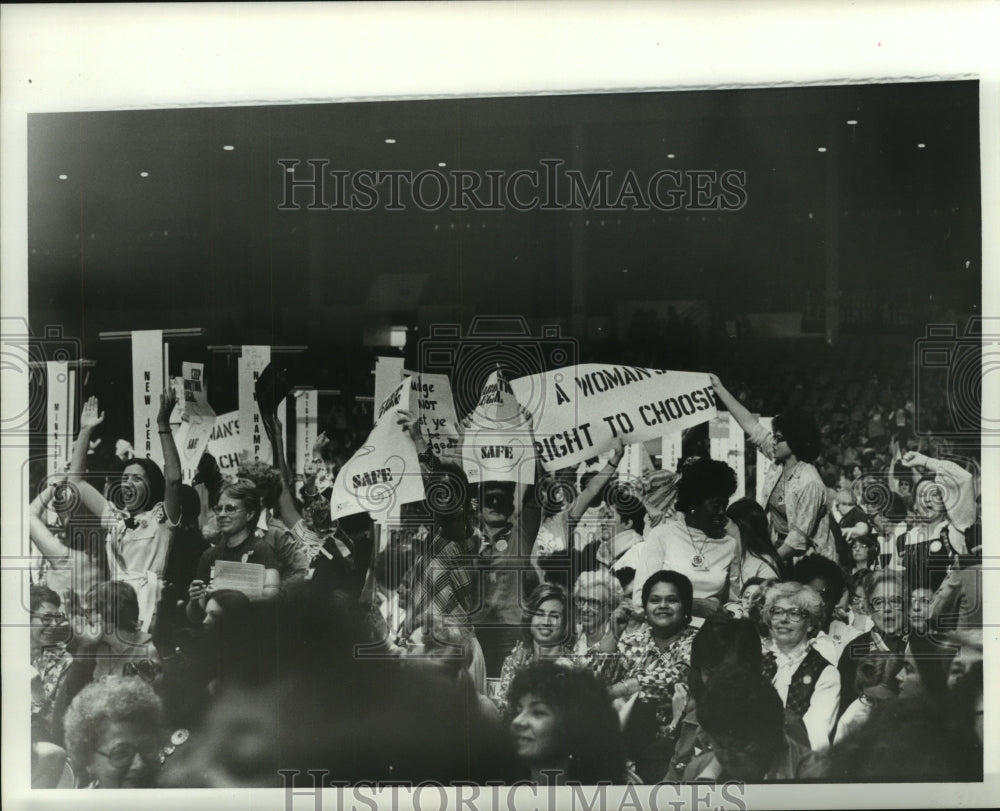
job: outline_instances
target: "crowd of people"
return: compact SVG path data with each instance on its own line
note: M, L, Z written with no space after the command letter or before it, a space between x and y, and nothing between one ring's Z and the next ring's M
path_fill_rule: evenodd
M608 457L554 472L539 468L532 486L489 480L471 487L461 466L432 452L410 413L399 411L399 427L416 445L427 499L404 507L397 526L376 525L366 512L331 521L329 498L336 471L348 458L349 444L322 434L298 483L291 473L276 413L262 413L274 465L247 460L228 481L206 454L192 483L185 485L171 424L175 395L164 392L157 423L164 466L126 454L114 475L97 467L93 451L105 417L94 397L85 402L66 478L46 482L30 506L30 537L42 562L31 586L32 785L39 787L282 787L285 773L323 770L332 781L600 783L965 780L981 780L983 724L981 529L977 469L937 455L914 436L911 410L871 411L865 447L839 425L821 424L807 411L787 409L765 427L748 407L748 392L732 393L712 374L716 396L766 458L762 503L737 495L736 471L702 453L687 454L674 470L654 470L630 481L617 476L625 450L619 441ZM263 574L256 590L217 586L222 562L260 564Z

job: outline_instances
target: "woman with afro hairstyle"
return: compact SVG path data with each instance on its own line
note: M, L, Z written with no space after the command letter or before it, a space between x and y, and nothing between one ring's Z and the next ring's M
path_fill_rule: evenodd
M764 492L768 494L765 506L771 523L772 539L782 560L800 557L811 550L833 560L837 559L834 537L830 527L827 489L819 473L813 464L821 449L820 433L812 417L806 414L786 413L773 418L771 431L762 425L752 413L724 387L718 377L713 374L710 378L716 394L751 440L774 464L765 474Z

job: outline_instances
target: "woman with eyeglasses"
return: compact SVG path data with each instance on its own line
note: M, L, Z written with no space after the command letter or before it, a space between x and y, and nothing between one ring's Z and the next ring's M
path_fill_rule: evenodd
M62 612L60 596L45 585L32 585L30 592L30 662L33 673L31 696L33 740L62 743L61 720L72 694L73 686L74 659L65 645L71 634L67 616Z
M902 665L902 657L906 647L908 623L906 597L902 575L890 570L879 570L868 576L864 582L866 609L872 623L872 629L858 636L847 644L840 657L838 666L841 676L841 712L845 711L853 699L857 667L860 662L871 656L881 656L887 659L889 680L893 679Z
M259 496L252 482L243 480L224 486L214 509L217 517L220 536L215 545L203 553L199 562L196 577L190 584L188 595L187 613L189 621L196 624L203 623L208 596L213 587L212 583L214 566L219 561L256 564L264 566L263 600L277 597L280 586L280 565L273 551L257 533L257 523L262 508Z
M565 589L557 584L542 583L529 595L522 622L522 639L518 641L502 665L498 696L496 700L502 714L508 710L508 692L515 675L534 662L544 659L561 660L570 665L571 646L568 598Z
M613 609L619 605L623 597L623 591L619 582L608 570L582 572L578 577L574 586L573 599L576 629L574 648L574 655L583 657L598 653L601 641L610 630L609 623Z
M770 520L773 540L779 557L784 561L802 556L811 550L832 560L838 559L830 524L827 488L813 463L821 451L821 437L814 420L806 414L780 414L772 420L772 430L768 431L745 406L724 387L716 375L711 374L710 378L715 392L751 441L774 463L765 474L766 507Z
M768 589L765 597L764 614L770 634L763 660L763 674L770 679L784 705L786 734L801 744L819 753L827 749L836 724L840 701L840 678L837 670L812 644L812 639L822 626L826 612L822 596L814 589L799 583L776 583Z
M161 394L157 425L164 462L164 471L150 459L134 457L125 466L120 482L113 485L107 498L83 479L91 438L105 418L93 396L84 404L80 417L80 428L68 471L68 481L76 487L83 506L100 519L107 532L107 556L111 579L127 582L135 589L139 600L141 626L146 631L151 625L175 531L181 520L181 498L182 472L180 459L172 434L170 419L177 399L174 391L168 388Z
M66 748L80 788L141 788L153 786L162 761L162 753L165 740L161 704L152 688L141 679L132 677L110 676L84 688L74 699L66 715Z

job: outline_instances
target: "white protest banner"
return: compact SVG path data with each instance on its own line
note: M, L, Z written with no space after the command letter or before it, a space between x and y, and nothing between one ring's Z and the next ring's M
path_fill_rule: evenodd
M756 454L756 468L755 472L756 478L755 494L757 503L766 506L770 493L765 491L765 481L772 462L767 456L757 449ZM757 420L768 432L772 432L772 423L773 417L762 417L758 416Z
M385 400L375 406L376 422L367 439L338 473L331 498L331 515L334 520L366 511L379 521L390 514L394 506L424 500L424 489L420 467L413 441L397 424L397 412L402 409L413 412L411 378L405 377Z
M319 394L314 388L294 391L295 405L296 433L296 475L300 477L304 476L304 467L307 460L311 461L313 448L316 442L318 434L318 412Z
M144 330L131 332L134 442L135 453L138 457L151 459L163 468L162 451L156 429L156 420L160 405L160 396L164 388L164 350L162 330Z
M502 372L498 370L491 374L484 385L482 394L476 408L466 421L462 450L462 465L470 484L485 481L499 481L529 484L534 483L534 448L531 436L516 399Z
M517 401L530 412L536 453L546 470L555 470L591 458L607 448L619 436L626 442L640 442L672 432L678 432L716 417L715 397L707 373L655 370L626 366L595 364L582 364L513 380L510 384Z
M257 460L267 463L271 463L271 448L264 431L260 412L256 401L255 386L260 374L270 362L271 350L269 346L251 345L243 345L241 356L238 360L238 397L240 421L244 441L249 454L249 461Z
M215 458L221 473L225 476L235 476L239 466L241 450L245 447L242 442L239 427L239 411L232 411L217 416L208 441L207 452Z
M174 436L181 460L184 482L190 484L197 472L198 462L207 448L217 415L207 401L204 376L204 363L183 362L182 367L182 378L181 423Z
M711 421L709 425L710 454L713 459L724 461L736 472L737 480L737 489L731 498L730 503L743 497L746 493L745 438L745 434L731 413L724 412Z

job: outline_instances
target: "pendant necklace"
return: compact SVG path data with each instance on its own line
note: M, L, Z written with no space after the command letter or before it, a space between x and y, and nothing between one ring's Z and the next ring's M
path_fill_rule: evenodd
M700 570L707 569L704 555L704 551L709 541L707 534L700 548L695 544L689 528L685 521L684 525L688 535L694 554L691 559L691 563L694 569Z

